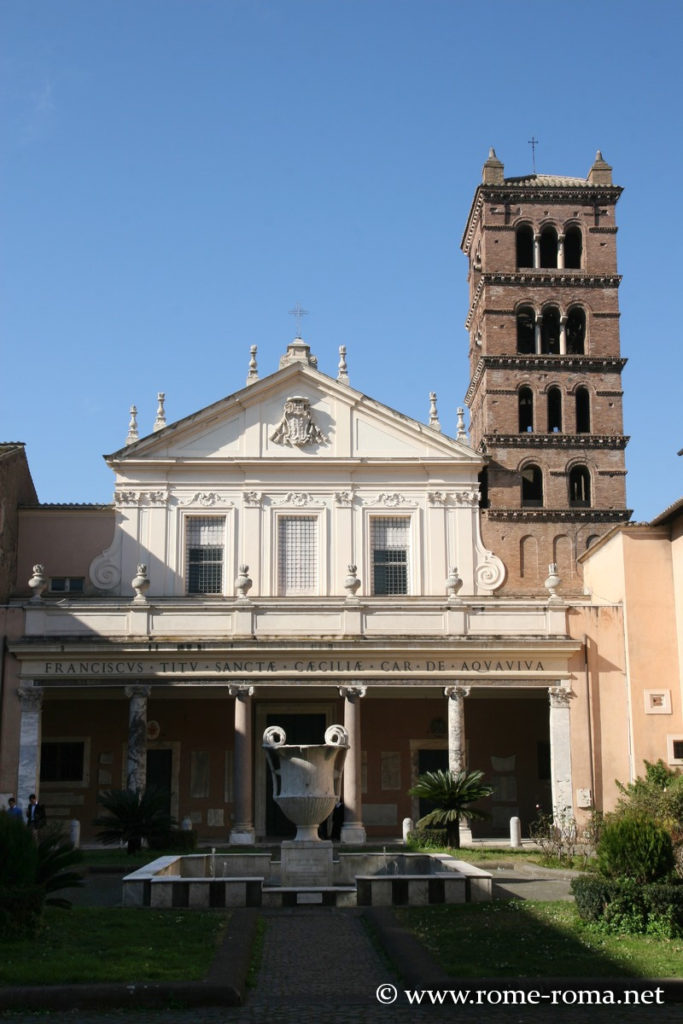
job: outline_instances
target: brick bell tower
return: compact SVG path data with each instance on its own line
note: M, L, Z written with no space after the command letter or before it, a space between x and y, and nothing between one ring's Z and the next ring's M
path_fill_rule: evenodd
M504 167L491 149L471 207L461 247L469 260L469 310L468 314L470 382L466 397L471 419L471 441L489 460L481 478L482 533L485 545L502 558L508 570L505 593L542 593L550 562L558 565L562 595L582 592L582 578L576 558L614 525L631 517L625 506L625 476L621 373L626 361L620 354L615 208L622 189L612 183L612 170L599 151L586 179L540 174L504 178Z

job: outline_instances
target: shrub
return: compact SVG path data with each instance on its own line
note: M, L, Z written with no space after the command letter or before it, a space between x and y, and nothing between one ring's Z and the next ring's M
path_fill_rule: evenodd
M609 879L594 875L582 875L571 880L571 889L574 895L576 908L581 918L586 921L598 921L603 915L606 907L616 892L617 883Z
M9 941L26 938L33 938L39 929L45 893L42 887L34 884L8 885L2 883L0 887L0 939Z
M643 884L665 878L672 873L674 866L673 846L668 832L649 818L639 815L628 815L609 819L604 824L597 850L598 871L609 878L633 879L637 883Z
M610 933L640 934L645 933L664 938L675 938L683 935L683 885L679 883L654 883L642 885L631 879L608 879L597 876L580 876L572 881L571 885L577 910L582 920L597 924L601 929Z
M167 793L150 788L140 793L129 789L108 791L100 794L99 802L108 813L96 817L94 824L99 827L98 838L104 842L126 842L129 855L141 850L143 839L151 845L158 844L161 838L169 833L175 822L167 810Z
M1 882L3 886L12 887L27 885L32 885L35 881L38 859L37 847L33 834L20 818L4 813L0 813L0 850Z
M415 829L408 834L407 849L439 849L447 847L447 834L446 829L435 829Z

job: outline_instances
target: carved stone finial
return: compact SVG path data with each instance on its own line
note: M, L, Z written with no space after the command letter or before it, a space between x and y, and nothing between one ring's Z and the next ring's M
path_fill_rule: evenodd
M457 440L465 444L469 444L469 439L465 425L464 414L464 407L457 407L457 427L456 440Z
M344 587L347 593L347 602L355 599L356 593L361 585L361 581L357 575L357 566L354 564L348 564L348 573L344 581Z
M297 447L301 448L308 444L326 444L327 440L314 422L309 399L303 396L289 396L285 401L283 418L270 436L270 440L278 444Z
M337 380L345 384L349 384L348 367L347 369L346 355L347 351L346 346L339 346L339 359Z
M250 356L248 373L246 381L246 385L250 385L256 382L259 378L258 373L256 356L257 352L257 346L253 344L250 348Z
M42 598L44 592L48 586L48 580L45 574L45 570L44 566L40 564L35 564L32 569L32 575L28 582L28 586L33 590L32 601L39 602Z
M154 421L153 429L155 432L162 429L166 426L166 420L164 407L165 397L165 393L159 392L157 395L158 404L155 422Z
M449 602L450 601L456 601L458 592L463 587L463 581L458 572L457 567L453 566L449 571L448 575L445 581L445 587Z
M548 567L549 574L544 583L544 585L549 592L551 602L557 602L562 599L557 594L557 589L561 584L562 580L558 573L558 568L556 563L550 563Z
M252 586L253 581L248 574L249 566L246 564L241 564L238 568L238 575L235 580L235 589L239 599L247 600L247 592Z
M314 368L317 368L317 357L311 354L310 346L297 336L288 346L285 354L280 359L279 368L281 369L293 363L304 363Z
M130 408L130 418L127 437L126 440L126 446L136 442L139 438L137 420L137 407L133 404Z
M136 575L131 582L131 586L135 592L134 603L143 604L147 603L146 593L150 586L151 582L147 573L147 565L141 562L137 567Z
M430 392L430 402L429 425L434 430L441 431L441 426L438 416L437 405L437 396L435 392Z

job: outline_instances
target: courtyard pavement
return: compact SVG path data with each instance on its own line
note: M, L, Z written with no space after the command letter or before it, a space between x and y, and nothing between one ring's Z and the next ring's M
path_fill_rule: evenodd
M398 926L391 908L338 909L311 906L286 909L241 910L234 912L228 937L206 982L211 986L232 985L247 996L241 1006L198 1005L190 1009L136 1009L136 987L129 991L130 1005L125 1009L104 1009L104 1005L71 1009L49 1009L49 1001L40 1012L0 1013L3 1024L123 1024L333 1024L362 1024L465 1020L485 1024L501 1022L572 1024L599 1024L603 1021L670 1024L681 1021L681 992L673 993L675 1001L643 1007L628 1006L564 1005L560 1002L577 989L613 988L617 999L625 988L636 988L638 983L560 979L535 982L495 979L462 982L470 992L468 1005L458 1005L446 994L444 1005L430 1005L428 993L420 1006L409 1003L406 990L445 992L459 987L456 979L444 976L419 942ZM514 868L492 869L498 898L568 899L571 873L514 864ZM92 875L77 901L82 905L116 905L120 899L120 876ZM266 921L261 965L255 987L245 990L244 981L256 919L260 914ZM505 990L526 990L536 988L569 994L544 998L536 1005L499 1005Z

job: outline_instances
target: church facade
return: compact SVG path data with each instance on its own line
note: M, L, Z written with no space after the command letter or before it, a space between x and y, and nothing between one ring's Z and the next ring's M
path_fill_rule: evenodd
M612 211L619 193L603 160L584 179L505 180L496 157L490 157L468 221L464 245L470 259L471 438L460 415L455 438L442 433L434 406L427 425L405 417L352 388L343 349L335 376L324 373L301 337L291 342L274 372L260 377L253 350L244 387L177 423L166 424L161 400L153 433L140 438L134 416L125 447L107 457L115 482L113 506L25 506L19 511L18 584L12 603L23 621L7 638L0 743L1 793L39 792L53 819L79 819L87 839L102 789L156 785L168 790L174 816L190 820L203 839L245 844L287 832L269 789L260 737L269 725L281 725L290 742L320 742L328 725L343 722L352 743L344 774L344 842L401 834L402 819L420 817L420 805L408 792L421 772L439 767L482 769L495 788L483 834L506 834L513 815L527 828L539 809L579 817L614 802L614 778L628 779L637 758L624 652L623 599L604 601L582 593L581 568L599 540L625 522L616 294ZM668 699L673 722L680 719L680 679ZM530 335L526 310L538 307Z

